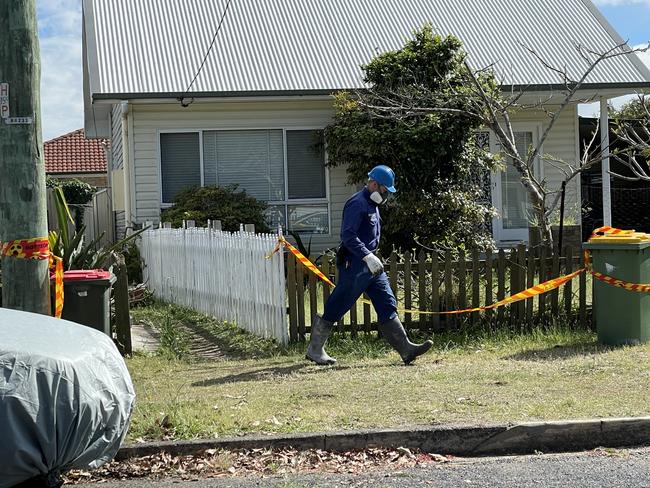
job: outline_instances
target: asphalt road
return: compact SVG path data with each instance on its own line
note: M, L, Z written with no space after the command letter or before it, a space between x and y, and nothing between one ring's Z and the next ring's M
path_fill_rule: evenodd
M569 487L573 488L590 487L627 488L650 487L650 448L636 450L595 451L573 454L545 455L489 458L457 459L450 463L436 464L400 471L373 471L358 475L347 475L320 473L301 474L288 476L263 478L258 477L213 479L186 481L171 478L164 480L131 480L114 483L102 483L101 488L139 488L155 484L159 487L182 488L204 488L208 487L229 488L260 487L287 488L348 486L353 487L398 487L402 488L421 487L449 488L454 487L536 487Z

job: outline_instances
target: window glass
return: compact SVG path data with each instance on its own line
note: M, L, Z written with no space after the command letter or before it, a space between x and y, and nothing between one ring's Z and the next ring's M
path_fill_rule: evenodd
M322 205L288 205L288 226L289 230L299 233L329 234L328 204Z
M512 158L506 157L506 169L501 172L502 202L503 229L508 229L527 228L530 214L530 207L528 193L522 183L520 174L514 166ZM515 141L517 150L521 156L525 158L530 146L532 143L532 132L515 132Z
M224 186L237 184L239 189L245 190L248 194L260 200L267 201L284 200L284 163L282 130L235 130L231 131L204 131L204 152L205 184Z
M284 228L286 228L286 209L285 205L269 205L266 211L266 221L272 231L275 232L277 229L278 225L280 225Z
M286 130L288 186L288 199L326 198L324 145L323 138L323 130Z
M162 198L162 203L173 203L177 193L188 186L201 186L200 163L199 133L160 133L161 164Z

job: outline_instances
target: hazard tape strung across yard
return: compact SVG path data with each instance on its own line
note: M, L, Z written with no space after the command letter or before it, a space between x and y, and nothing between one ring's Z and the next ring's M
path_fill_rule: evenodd
M64 299L64 289L63 282L64 278L63 261L60 257L56 256L50 251L48 239L44 237L42 238L20 239L10 241L3 243L0 249L0 255L18 259L39 260L49 260L49 269L54 269L55 273L55 317L60 318L62 314Z
M335 287L334 283L326 276L321 272L319 268L315 265L296 248L287 241L283 236L279 236L278 243L273 251L266 256L267 259L270 259L273 255L279 251L282 246L286 246L296 257L298 261L302 264L319 278L333 287Z
M584 252L584 267L570 274L551 279L533 286L490 305L451 311L428 311L409 309L398 309L399 312L426 315L445 315L469 313L490 310L546 293L560 287L587 271L597 279L610 285L631 291L642 292L650 292L650 284L636 284L617 279L592 270L589 251ZM327 277L305 256L281 235L274 250L265 257L269 259L285 245L291 253L295 255L297 260L323 281L334 287L334 283ZM605 236L609 235L626 236L635 234L633 230L623 230L605 226L593 231L592 237L601 235ZM363 303L372 304L369 300L361 299Z

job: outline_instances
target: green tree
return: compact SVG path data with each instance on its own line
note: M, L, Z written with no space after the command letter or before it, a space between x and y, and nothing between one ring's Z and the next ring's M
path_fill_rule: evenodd
M424 26L402 49L379 55L363 68L369 89L358 93L341 92L335 96L335 121L325 130L330 166L346 164L349 182L353 184L365 181L369 170L376 164L386 164L396 171L398 194L382 210L382 252L390 251L393 246L399 249L427 248L492 247L492 237L486 230L481 230L481 224L492 216L493 208L480 202L482 198L481 178L496 166L494 158L476 144L476 132L481 126L480 120L471 115L470 99L464 96L468 82L464 66L465 57L460 40L451 36L444 38L434 34L431 26ZM479 79L486 91L496 91L496 83L487 73ZM409 107L399 106L399 100L408 100ZM425 109L433 106L445 108L434 112Z
M97 188L76 178L70 179L58 179L48 176L46 179L46 188L61 188L68 206L72 211L76 230L81 228L84 222L85 205L92 201L93 197L97 190Z
M625 119L647 120L650 113L650 97L646 95L639 95L638 97L631 100L623 105L620 109L610 108L610 118L614 120Z
M215 221L219 219L222 223L222 229L231 232L239 230L240 224L254 224L257 232L270 232L265 219L265 212L268 205L248 195L243 191L238 191L236 184L225 187L212 186L200 187L192 187L182 190L175 198L174 206L162 212L161 219L172 223L173 227L180 227L183 220L194 220L197 226L205 226L208 220Z

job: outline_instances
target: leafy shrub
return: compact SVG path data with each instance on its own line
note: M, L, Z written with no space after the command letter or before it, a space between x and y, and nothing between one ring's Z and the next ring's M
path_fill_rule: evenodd
M386 164L395 171L398 191L382 210L382 253L387 254L394 248L398 250L475 247L483 249L492 247L491 235L480 226L493 216L491 205L480 203L486 199L480 184L481 176L498 167L496 159L477 144L475 132L481 130L481 121L472 115L474 109L470 96L461 96L469 83L464 74L465 55L460 41L452 36L443 38L435 34L431 26L424 26L402 49L377 55L370 63L362 67L369 89L358 93L341 92L335 96L335 121L325 129L330 166L345 165L349 183L354 184L365 181L369 170L377 164ZM480 80L485 91L497 90L495 80L486 74ZM428 110L432 107L445 107L441 111Z
M265 220L265 212L268 205L248 195L243 191L237 191L237 185L232 185L226 187L212 186L188 188L182 191L176 196L174 206L162 212L161 219L166 222L171 222L173 227L180 227L183 220L194 220L197 226L206 226L208 220L220 220L222 224L222 229L231 232L238 231L240 224L254 224L257 232L269 232L269 228Z
M72 218L66 199L61 188L55 188L55 207L59 230L49 232L48 240L51 252L62 259L65 270L82 269L92 269L103 268L108 265L109 260L115 252L123 250L126 245L130 243L149 227L144 228L111 245L103 246L99 245L104 233L91 242L85 242L84 237L85 226L83 225L72 233L68 227L68 223Z
M60 187L62 190L68 205L83 205L89 203L97 189L91 185L78 179L69 179L61 180L54 178L48 176L46 182L46 188L55 188Z
M131 284L136 283L134 284L142 283L143 279L142 268L142 261L139 249L135 242L130 242L124 246L123 253L127 270L128 279Z
M56 179L48 176L46 180L46 188L61 188L67 204L72 211L74 223L77 230L81 228L84 222L84 217L85 205L91 201L97 188L89 184L78 179Z

